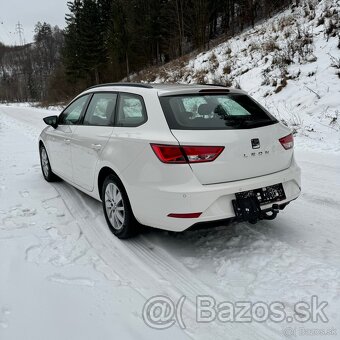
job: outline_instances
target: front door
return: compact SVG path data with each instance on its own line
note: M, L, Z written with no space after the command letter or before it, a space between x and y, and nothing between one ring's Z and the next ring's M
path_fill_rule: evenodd
M48 151L52 169L55 173L68 180L72 181L72 169L71 146L73 134L80 120L90 95L85 95L72 102L61 114L58 119L58 127L55 129L51 129L48 134L47 141Z
M113 131L113 127L114 113L118 94L109 92L103 92L101 93L95 93L92 98L84 117L82 125L77 126L77 127L73 133L71 147L73 170L73 179L74 183L89 191L93 191L95 178L95 172L97 164L102 152L108 141Z

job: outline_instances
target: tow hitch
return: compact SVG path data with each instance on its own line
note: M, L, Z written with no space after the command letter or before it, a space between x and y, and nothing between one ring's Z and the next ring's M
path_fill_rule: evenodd
M240 192L235 194L236 199L232 201L237 221L247 221L251 223L255 223L260 220L271 220L275 219L279 211L283 209L288 203L280 205L275 203L286 199L286 197L282 183L271 185L271 186L255 189L248 191ZM272 204L271 208L263 210L261 210L261 206L267 205Z
M236 199L232 201L237 221L249 222L253 224L257 223L260 220L274 220L280 210L279 204L273 204L271 209L264 211L262 211L260 207L260 203L256 197L250 197L244 198Z

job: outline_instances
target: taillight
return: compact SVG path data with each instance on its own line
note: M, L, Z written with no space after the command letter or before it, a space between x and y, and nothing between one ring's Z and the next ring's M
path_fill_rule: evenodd
M186 160L180 147L179 146L167 145L161 145L151 144L151 146L153 150L159 159L164 163L170 163L181 164L186 163Z
M209 162L213 161L221 154L224 149L224 147L216 146L184 146L182 147L186 155L189 162L190 163L194 163Z
M281 144L284 148L286 150L292 149L294 146L294 139L292 134L289 135L284 137L280 139L279 140Z
M180 164L187 163L193 163L212 162L221 154L225 147L217 146L181 146L167 145L151 144L152 149L160 160L164 163Z

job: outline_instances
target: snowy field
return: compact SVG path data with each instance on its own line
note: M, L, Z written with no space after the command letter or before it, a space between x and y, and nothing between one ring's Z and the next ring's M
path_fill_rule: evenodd
M327 133L323 137L323 151L316 152L315 141L303 136L297 137L297 159L303 171L303 194L273 221L264 221L254 226L246 223L175 234L154 230L147 231L133 240L121 241L112 236L106 225L100 203L86 196L64 182L50 184L44 181L40 168L37 143L37 138L44 124L41 118L54 112L35 108L1 105L0 110L0 340L119 339L266 339L270 340L290 338L307 339L340 339L340 166L339 139L333 136L327 149ZM247 322L241 323L216 321L207 323L197 323L195 311L196 296L209 295L218 301L283 302L288 314L293 312L293 305L302 300L309 302L313 296L328 303L325 312L329 322ZM179 323L165 330L155 330L144 323L142 313L145 302L155 295L164 295L176 302L185 295L182 313L185 330Z

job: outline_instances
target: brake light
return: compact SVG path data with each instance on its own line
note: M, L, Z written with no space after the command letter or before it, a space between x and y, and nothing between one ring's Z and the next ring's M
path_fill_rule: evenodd
M279 140L281 144L284 148L286 150L292 149L294 146L294 141L293 134L291 134L289 135L284 137L280 139Z
M163 163L178 164L191 163L195 163L212 162L221 154L225 147L217 146L180 146L168 145L150 144L153 150L157 156Z

